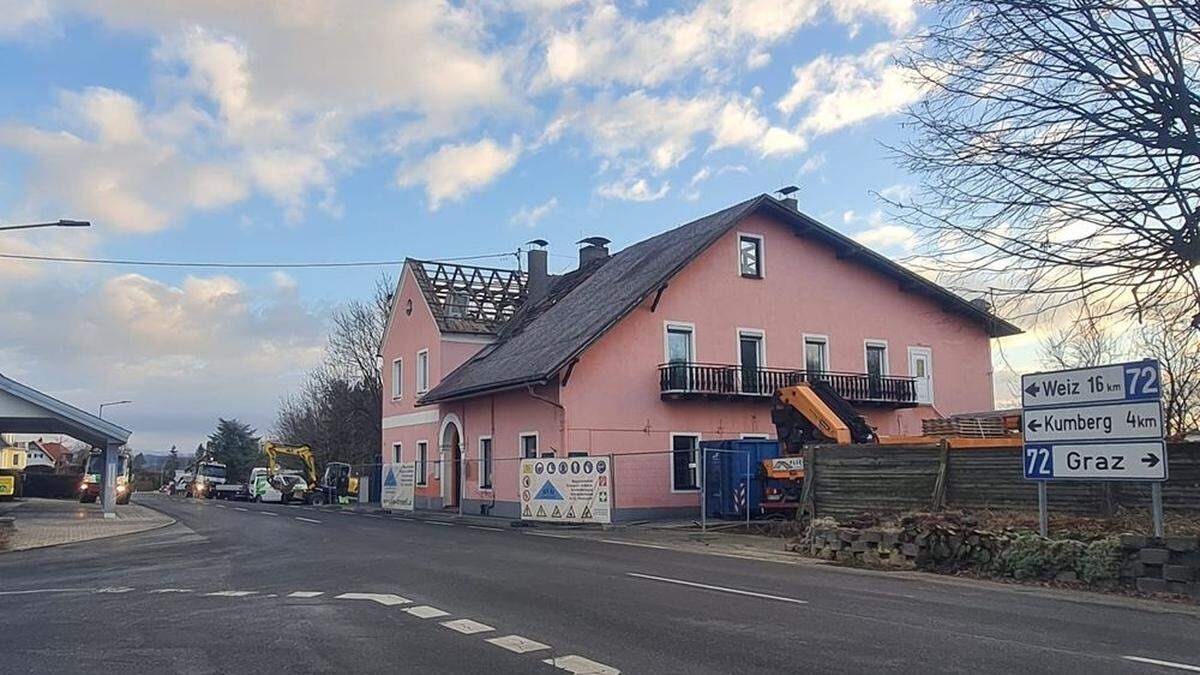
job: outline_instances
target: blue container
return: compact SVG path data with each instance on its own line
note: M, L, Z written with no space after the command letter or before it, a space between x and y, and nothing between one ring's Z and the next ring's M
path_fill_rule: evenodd
M704 474L706 509L708 518L739 520L746 518L745 508L749 508L752 517L759 515L759 503L763 491L762 460L780 457L780 447L778 442L773 440L727 440L702 442L700 447L707 450L704 454Z

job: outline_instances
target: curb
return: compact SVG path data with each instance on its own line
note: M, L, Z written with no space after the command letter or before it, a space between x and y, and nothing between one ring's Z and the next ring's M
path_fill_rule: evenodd
M37 551L45 549L91 543L147 533L168 527L179 523L176 519L161 511L144 504L138 504L168 518L167 522L158 524L145 529L97 537L83 540L45 544L19 549L0 550L0 555L10 554L19 554L28 551Z

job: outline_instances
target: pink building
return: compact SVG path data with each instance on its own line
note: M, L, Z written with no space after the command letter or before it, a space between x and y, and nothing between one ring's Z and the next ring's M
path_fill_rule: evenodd
M528 273L409 260L401 273L381 351L385 364L382 461L418 462L417 506L516 517L518 457L614 454L614 518L626 520L695 512L698 502L696 447L703 440L774 437L769 400L774 389L803 376L826 379L884 434L920 434L921 419L993 408L990 338L1017 334L1020 329L990 313L987 303L964 300L796 210L795 202L761 195L610 254L603 239L590 240L580 251L580 267L564 275L548 275L545 250L530 251Z

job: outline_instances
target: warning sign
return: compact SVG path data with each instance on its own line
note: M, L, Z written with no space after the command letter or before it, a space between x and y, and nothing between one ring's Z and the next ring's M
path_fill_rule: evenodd
M612 474L607 459L572 459L568 461L549 459L523 459L521 467L522 487L534 489L531 502L527 496L532 490L522 490L524 506L521 511L521 518L551 522L584 522L611 523L611 510L613 482ZM528 481L531 476L535 477L531 486Z
M381 506L385 509L410 511L414 510L415 480L415 463L391 463L383 465L383 476L381 490Z

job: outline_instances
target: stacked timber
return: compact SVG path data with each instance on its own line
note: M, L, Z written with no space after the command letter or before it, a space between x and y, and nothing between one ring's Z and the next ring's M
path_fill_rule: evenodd
M922 430L924 436L951 438L1003 438L1013 435L1004 417L986 416L956 416L948 418L926 419L922 421Z

